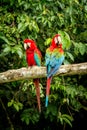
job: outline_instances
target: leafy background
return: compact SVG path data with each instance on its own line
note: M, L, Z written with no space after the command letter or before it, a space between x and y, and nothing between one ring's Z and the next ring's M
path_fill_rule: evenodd
M16 69L25 66L27 66L26 62L25 53L23 46L23 40L26 38L31 38L36 41L38 48L41 50L43 58L42 59L42 66L44 66L45 62L44 58L46 49L49 45L53 36L57 33L61 34L63 46L65 53L65 59L64 64L70 64L86 62L87 60L87 4L86 0L69 0L71 1L63 0L21 0L1 0L0 3L0 62L0 73L10 69ZM68 130L72 129L83 129L83 125L87 128L86 124L87 120L86 118L87 114L87 86L86 88L87 80L87 75L80 76L82 75L76 76L58 77L54 77L52 82L51 89L51 93L49 99L49 106L46 110L44 106L45 96L45 88L46 78L40 79L41 97L42 112L39 115L37 108L37 102L36 98L35 89L32 80L26 80L8 83L0 84L0 130L7 129L15 130L30 129L40 129L47 130L58 129Z

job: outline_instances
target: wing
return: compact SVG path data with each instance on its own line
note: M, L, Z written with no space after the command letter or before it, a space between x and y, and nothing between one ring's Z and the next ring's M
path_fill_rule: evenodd
M64 59L64 54L59 52L59 50L58 49L54 49L54 51L49 54L47 51L46 56L46 60L47 72L47 76L50 77L54 75L61 65Z
M50 65L50 61L52 60L50 60L52 52L51 53L50 49L49 47L46 51L45 58L45 63L47 70L47 75L49 73L51 69Z
M36 64L36 65L41 66L41 56L42 58L41 53L38 49L35 49L34 53L34 57Z
M49 64L52 51L51 53L50 49L49 47L46 51L45 58L45 65L47 66Z
M51 67L49 74L48 72L48 77L51 77L52 76L58 71L64 60L64 56L61 56L61 57L57 59L55 58L54 64L50 65L50 69ZM54 67L54 65L55 65L55 66Z

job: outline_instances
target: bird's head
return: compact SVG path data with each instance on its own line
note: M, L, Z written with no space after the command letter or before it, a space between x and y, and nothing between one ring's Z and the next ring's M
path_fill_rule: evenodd
M24 42L24 49L26 50L30 49L28 50L34 50L36 48L36 44L33 40L29 39L26 39L22 42Z
M60 34L56 34L53 38L52 40L52 44L50 44L54 47L57 47L61 45L61 38Z

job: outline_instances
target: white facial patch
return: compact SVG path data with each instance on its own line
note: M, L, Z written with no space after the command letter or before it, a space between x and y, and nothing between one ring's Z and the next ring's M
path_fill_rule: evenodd
M59 43L61 43L61 37L59 35L58 38Z
M59 35L57 38L56 36L54 40L56 44L59 43L60 45L61 41L61 37Z
M24 44L24 48L26 51L27 47L27 44L25 42Z
M60 45L61 41L61 37L59 35L57 38L56 36L54 40L56 44L59 43Z
M30 47L31 47L31 43L29 42L26 44Z
M26 49L31 47L31 43L29 41L28 43L24 43L24 48L26 51Z
M57 42L57 38L56 36L54 40L55 42L56 44Z

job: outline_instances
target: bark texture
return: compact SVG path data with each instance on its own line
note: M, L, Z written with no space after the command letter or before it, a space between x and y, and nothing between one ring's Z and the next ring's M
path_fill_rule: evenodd
M9 82L20 80L32 78L38 78L36 77L41 78L46 77L46 67L41 66L43 67L32 66L34 67L27 67L29 68L24 67L19 69L9 70L5 72L0 73L0 83L4 83ZM62 65L58 71L55 76L57 75L61 75L59 76L64 75L66 76L71 75L83 75L87 74L87 62L83 63L77 64L66 65Z

